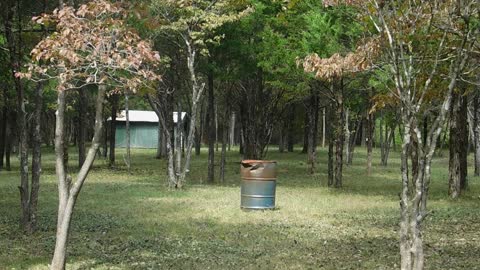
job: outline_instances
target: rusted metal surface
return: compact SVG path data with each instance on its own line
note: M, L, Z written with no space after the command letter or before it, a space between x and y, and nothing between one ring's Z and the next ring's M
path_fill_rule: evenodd
M277 175L277 165L276 161L254 160L245 160L241 162L241 175L242 179L241 186L241 209L275 209L275 204L276 183Z

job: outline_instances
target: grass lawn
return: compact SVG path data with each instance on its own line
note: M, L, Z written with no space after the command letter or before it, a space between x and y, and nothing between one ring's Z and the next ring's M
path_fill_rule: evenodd
M384 168L379 165L379 156L375 154L373 175L367 178L365 166L365 150L357 149L353 166L344 168L344 188L339 190L326 188L326 151L319 149L318 173L312 176L307 174L306 156L298 152L281 154L272 148L267 158L279 161L279 175L277 189L277 210L246 212L240 210L239 166L240 156L237 152L229 152L226 183L206 186L207 165L205 148L200 157L193 156L191 172L186 189L181 191L169 191L166 187L165 161L153 159L155 150L133 150L132 174L128 175L123 164L114 170L108 169L105 161L97 160L79 197L72 222L68 253L68 269L399 269L398 235L400 178L398 153L393 153L388 167ZM469 189L457 202L447 198L448 159L444 157L434 161L429 208L433 213L425 221L426 269L480 269L480 181L469 172ZM12 172L0 171L0 269L47 269L54 248L57 204L57 192L52 150L45 150L39 205L39 232L26 237L19 231L18 222L20 217L18 164L16 160ZM123 163L123 152L118 151L117 163ZM70 154L71 165L76 164L76 157L74 153Z

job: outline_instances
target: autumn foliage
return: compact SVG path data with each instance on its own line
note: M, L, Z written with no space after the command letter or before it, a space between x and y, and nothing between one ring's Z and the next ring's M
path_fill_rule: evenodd
M344 56L338 53L333 54L330 58L321 58L315 53L307 56L301 62L305 71L309 73L314 73L316 78L326 80L331 80L334 78L339 78L345 75L364 71L371 67L372 61L378 54L380 50L380 46L377 40L371 39L358 46L356 50L347 54Z
M57 89L60 91L73 88L78 88L90 84L106 84L117 90L127 90L135 93L139 88L151 86L153 82L161 78L155 72L160 62L159 53L153 50L151 43L140 38L138 34L128 28L124 23L125 15L125 10L118 5L102 0L95 0L81 6L76 10L72 7L65 7L50 14L45 14L31 19L36 23L46 25L55 25L56 31L38 43L31 52L32 61L27 67L27 72L16 74L19 76L35 80L56 79L58 83Z

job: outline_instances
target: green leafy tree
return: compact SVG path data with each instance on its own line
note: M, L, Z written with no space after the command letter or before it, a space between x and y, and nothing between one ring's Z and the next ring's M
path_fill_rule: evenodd
M172 135L167 125L169 114L165 115L160 109L160 101L152 102L162 124L166 138L167 146L168 165L169 187L182 188L189 170L192 149L194 141L194 132L196 127L199 104L205 88L205 84L199 74L197 64L198 58L209 55L208 44L219 43L223 36L215 31L223 25L235 21L249 13L250 9L240 2L228 0L216 1L197 0L191 1L178 1L168 0L166 1L153 1L151 7L153 14L157 18L159 27L159 35L165 36L172 42L177 44L179 50L185 50L185 61L189 76L189 83L191 87L189 95L191 99L189 103L190 111L190 119L188 133L186 137L186 153L183 161L180 147L181 143L177 143L177 149L173 149L171 142Z

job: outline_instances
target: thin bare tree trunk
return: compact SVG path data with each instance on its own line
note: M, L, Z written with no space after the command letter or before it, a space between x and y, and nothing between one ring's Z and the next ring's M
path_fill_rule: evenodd
M353 137L352 136L349 142L349 150L347 153L347 163L348 165L352 165L353 161L353 157L356 144L360 131L362 119L358 119L356 123Z
M102 133L103 147L102 145L103 151L103 153L102 154L104 159L106 160L108 155L108 131L107 126L108 128L107 122L107 118L104 112L103 125L103 127L104 129Z
M325 106L322 110L322 148L325 148L325 144L326 130L326 109Z
M22 212L21 224L22 230L28 230L29 218L30 218L29 195L29 184L28 151L28 138L26 121L25 98L25 91L23 83L18 76L16 76L17 69L21 66L23 43L20 35L15 39L13 28L13 23L15 19L15 16L18 16L18 27L20 28L19 33L21 32L21 25L19 11L19 1L12 6L7 7L7 16L4 27L5 27L5 35L10 59L10 69L17 96L17 113L16 118L20 163L20 186L18 187L20 192L20 200Z
M11 171L11 164L10 159L12 150L12 146L14 143L14 139L15 127L14 129L15 123L16 114L14 111L10 111L9 114L10 116L8 120L6 133L6 137L5 158L5 168L7 171Z
M333 159L334 153L334 133L333 129L334 129L333 125L334 119L334 110L332 105L331 104L328 108L327 134L328 136L328 159L327 163L328 167L328 185L329 187L333 186L334 180L334 157Z
M480 176L480 92L479 94L480 89L477 89L477 91L474 95L474 107L473 111L474 117L473 123L474 133L474 152L475 150L474 157L474 175L476 176Z
M33 232L36 230L37 220L37 213L38 197L40 186L40 178L42 169L41 164L41 131L42 125L41 116L43 108L43 83L39 83L35 90L35 105L33 122L34 126L33 134L32 139L32 172L31 187L29 201L29 213L30 215L27 229L29 232Z
M287 146L287 151L289 152L293 152L294 150L294 131L295 111L295 104L291 104L289 110L288 114L290 115L288 117L289 121L288 125Z
M126 119L125 123L126 135L126 159L125 161L129 175L131 172L131 145L130 126L129 107L129 98L128 94L125 94L125 109Z
M219 143L218 136L218 110L217 112L218 107L216 103L215 106L215 137L215 151L218 152L219 150L219 145L218 141Z
M318 108L317 95L314 91L311 92L310 101L307 110L308 124L307 149L309 169L309 174L314 174L316 165L316 134L315 130L317 126L316 112L318 112Z
M374 123L374 117L373 113L367 113L366 130L366 135L367 155L367 175L371 175L372 169L372 164L373 156L372 158L373 144Z
M103 105L106 89L106 85L99 85L96 103L96 109L94 135L91 146L86 156L86 158L78 174L74 183L71 182L71 178L66 174L63 155L64 155L64 136L65 124L64 126L66 101L65 100L65 91L59 92L58 97L58 105L56 118L55 139L56 167L56 173L58 181L59 197L59 204L57 226L56 241L54 253L50 268L52 270L64 270L66 265L66 255L68 238L71 220L75 204L78 196L94 161L97 151L100 146L103 121Z
M110 98L111 108L111 112L110 133L110 146L109 161L109 165L112 169L115 165L115 157L116 137L116 119L118 108L118 95L112 95Z
M339 89L335 89L336 109L336 118L337 120L335 134L336 139L335 140L336 147L335 152L335 182L334 187L338 188L342 187L343 183L343 150L345 139L344 121L345 117L344 113L343 86L343 81L341 79Z
M158 134L157 137L157 146L156 155L156 159L160 159L164 156L162 150L164 146L163 139L164 136L163 135L160 121L159 121L157 129Z
M4 104L4 108L3 106L1 115L0 132L0 170L2 170L4 166L4 160L6 141L6 133L8 118L8 110L6 104ZM3 89L3 99L4 103L6 103L7 100L6 89Z
M347 155L347 165L349 165L348 160L349 160L350 152L350 134L351 136L349 125L349 119L350 115L349 114L349 109L347 108L345 112L345 149L346 147L345 151Z
M78 121L77 141L78 151L78 167L81 168L85 159L86 153L85 143L86 139L86 133L87 123L86 119L87 115L87 93L85 89L80 89L79 92L78 114L79 112Z
M467 99L463 93L453 93L452 106L450 112L450 139L449 146L450 150L449 169L449 188L448 193L453 199L458 198L466 187L467 167L467 152L468 144L467 119L467 112L466 107Z
M222 133L222 143L221 154L219 178L221 183L225 183L225 179L226 159L226 154L228 141L229 129L228 124L228 120L229 112L225 113L223 126Z
M215 111L214 90L214 80L212 71L210 71L208 75L208 105L207 122L208 144L208 170L207 183L214 183L214 169L215 155L215 151L214 146L215 148L216 130L216 115Z
M230 122L229 131L229 139L228 150L230 151L231 148L230 147L235 145L235 129L236 115L234 111L232 111Z

